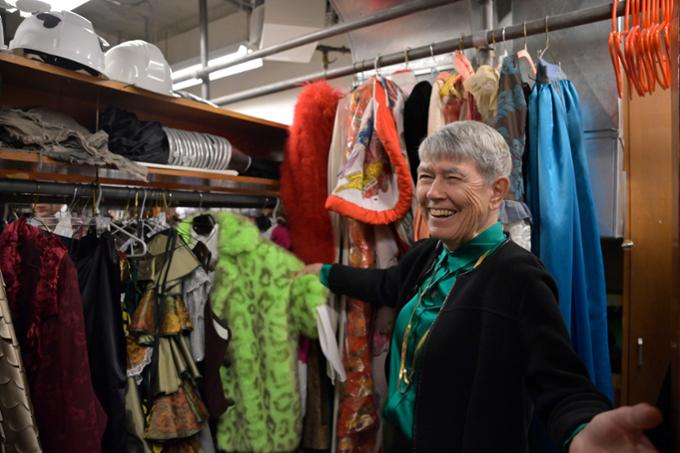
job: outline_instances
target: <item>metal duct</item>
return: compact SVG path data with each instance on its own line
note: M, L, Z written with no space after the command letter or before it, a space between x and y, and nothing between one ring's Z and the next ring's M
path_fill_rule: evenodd
M375 58L378 55L384 55L426 45L451 39L462 34L468 34L481 28L481 6L477 0L466 0L449 4L366 28L348 32L354 62ZM332 5L343 22L352 21L404 3L399 0L331 0Z

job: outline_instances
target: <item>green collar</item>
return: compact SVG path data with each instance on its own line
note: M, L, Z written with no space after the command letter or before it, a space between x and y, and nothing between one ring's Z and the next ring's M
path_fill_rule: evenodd
M450 272L455 272L470 265L474 264L483 254L492 250L505 241L506 237L501 224L497 222L486 229L469 241L453 251L449 251L444 245L438 257L438 264L443 264L444 260L447 260L447 267Z

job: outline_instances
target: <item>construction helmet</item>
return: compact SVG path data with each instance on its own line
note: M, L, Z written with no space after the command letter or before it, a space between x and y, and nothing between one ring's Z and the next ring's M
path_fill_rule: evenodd
M106 74L108 78L130 84L154 92L166 95L172 95L172 74L171 69L159 48L154 45L142 40L132 40L117 45L108 50L105 55Z
M14 37L9 46L10 50L22 50L27 53L35 53L44 58L48 62L78 70L77 64L92 73L104 74L104 54L100 43L100 39L94 31L92 24L88 19L70 11L49 11L30 16L24 19L18 27ZM76 63L75 67L67 64L69 62Z

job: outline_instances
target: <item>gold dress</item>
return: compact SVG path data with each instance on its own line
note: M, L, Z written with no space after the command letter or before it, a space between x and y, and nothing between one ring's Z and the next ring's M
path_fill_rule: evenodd
M141 279L149 281L129 324L128 347L128 366L129 386L136 387L128 391L128 426L145 444L138 450L148 452L149 446L155 451L177 451L186 452L201 451L198 435L207 423L208 413L196 387L196 381L200 374L192 357L189 344L189 335L193 327L188 310L182 297L182 280L199 266L199 262L175 232L157 234L149 244L149 255L139 267L144 270ZM141 400L138 385L146 379L145 385L150 389L145 407ZM152 368L145 373L147 366Z

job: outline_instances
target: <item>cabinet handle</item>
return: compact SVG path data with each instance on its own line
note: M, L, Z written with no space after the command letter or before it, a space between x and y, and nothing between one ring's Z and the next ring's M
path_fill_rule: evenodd
M642 337L638 337L637 340L637 366L642 368L643 364L643 353L644 341Z
M621 245L621 248L626 249L630 249L634 248L635 245L633 241L631 240L624 240Z

